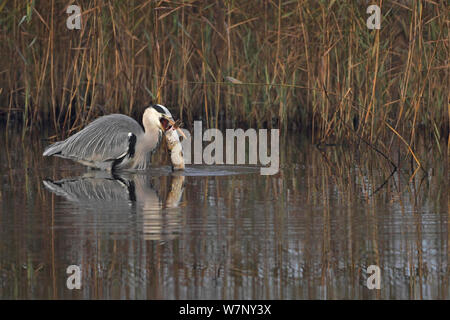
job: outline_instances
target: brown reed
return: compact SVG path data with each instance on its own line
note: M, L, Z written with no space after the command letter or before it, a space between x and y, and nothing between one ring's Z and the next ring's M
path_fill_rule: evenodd
M206 126L237 126L280 127L283 131L302 130L309 132L314 142L335 142L362 138L389 151L395 139L401 139L412 154L417 136L425 134L438 144L448 139L449 124L448 69L449 46L448 37L448 9L442 1L374 1L382 8L381 30L369 30L366 25L368 2L304 1L263 1L219 0L206 2L186 0L174 1L112 1L96 0L74 1L15 1L3 1L0 5L0 115L6 121L17 120L24 124L24 131L51 123L58 135L66 135L78 129L99 115L118 112L140 117L144 107L152 103L164 103L189 128L194 119L203 119ZM66 7L76 3L82 10L82 30L68 30Z

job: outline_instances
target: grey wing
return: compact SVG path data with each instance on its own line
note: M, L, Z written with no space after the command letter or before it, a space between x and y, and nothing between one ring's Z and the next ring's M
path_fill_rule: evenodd
M95 166L102 166L102 163L110 162L112 163L128 154L133 155L137 136L141 135L143 131L139 124L133 119L123 115L113 115L105 116L97 119L82 130L64 141L56 143L48 148L43 155L54 155L75 160L87 164L91 164Z

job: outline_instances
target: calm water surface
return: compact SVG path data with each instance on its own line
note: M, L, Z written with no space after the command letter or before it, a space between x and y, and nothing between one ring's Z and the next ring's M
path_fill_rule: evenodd
M92 171L66 160L40 156L46 144L37 133L22 141L19 133L11 131L7 137L2 127L0 134L0 299L355 299L450 299L448 164L447 155L434 150L419 149L426 172L421 170L410 180L413 169L401 146L391 156L402 165L390 178L392 166L369 148L357 151L346 146L315 147L304 138L281 139L280 172L273 176L260 176L258 168L243 166L189 166L183 174L171 174L166 156L156 156L154 167L147 173L112 176L103 172ZM80 290L68 290L66 268L70 265L79 265L82 271L82 286ZM378 265L381 269L381 290L369 290L366 286L368 265Z

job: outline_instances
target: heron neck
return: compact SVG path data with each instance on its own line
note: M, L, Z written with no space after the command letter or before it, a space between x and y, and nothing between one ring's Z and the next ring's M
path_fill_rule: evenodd
M156 148L159 141L160 131L156 126L149 126L145 128L145 132L143 136L142 137L142 144L141 144L143 153L144 152L148 152Z

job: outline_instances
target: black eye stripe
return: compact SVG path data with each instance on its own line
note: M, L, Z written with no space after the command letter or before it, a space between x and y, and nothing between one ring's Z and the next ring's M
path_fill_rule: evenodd
M152 107L157 111L162 114L165 114L166 116L166 113L164 109L158 105L153 105Z

